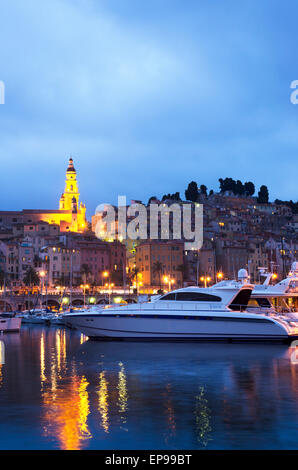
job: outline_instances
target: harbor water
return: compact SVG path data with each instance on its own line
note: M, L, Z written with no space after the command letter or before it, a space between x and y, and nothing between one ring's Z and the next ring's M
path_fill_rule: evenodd
M37 326L23 326L20 334L9 334L0 336L0 449L119 449L298 449L298 365L288 345L124 342L98 342L89 340L78 332L62 328Z

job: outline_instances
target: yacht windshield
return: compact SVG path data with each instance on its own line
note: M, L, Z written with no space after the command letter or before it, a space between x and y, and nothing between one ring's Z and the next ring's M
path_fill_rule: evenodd
M250 289L242 289L237 295L229 306L230 309L234 311L245 310L247 306L251 296L252 290Z

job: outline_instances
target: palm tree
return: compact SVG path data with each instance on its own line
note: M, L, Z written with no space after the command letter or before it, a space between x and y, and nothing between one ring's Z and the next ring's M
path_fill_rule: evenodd
M0 287L2 288L4 285L5 278L5 274L4 271L0 270Z
M23 281L25 285L30 287L33 286L38 286L40 283L40 278L35 270L31 267L30 267L26 273L23 279Z
M163 265L160 261L156 261L153 265L153 272L154 274L158 274L159 278L160 291L162 289L161 280L161 275L163 272Z
M83 264L81 270L81 275L82 281L85 285L87 282L91 277L92 272L87 264Z
M177 271L180 271L182 274L182 282L186 280L188 273L188 269L186 265L185 264L181 264L177 267Z

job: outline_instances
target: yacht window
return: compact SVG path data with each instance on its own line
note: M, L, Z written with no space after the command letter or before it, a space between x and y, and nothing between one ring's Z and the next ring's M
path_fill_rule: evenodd
M249 289L242 289L237 295L229 306L230 309L234 311L239 311L245 310L247 306L251 296L252 291Z
M271 306L271 305L268 299L266 298L257 298L255 299L258 304L258 306L265 308L270 308Z
M175 295L177 294L173 293L171 293L161 298L160 300L170 300L168 301L172 300L175 300Z
M176 294L176 300L182 301L186 301L209 302L221 302L222 299L220 297L213 295L203 293L189 292L181 292Z

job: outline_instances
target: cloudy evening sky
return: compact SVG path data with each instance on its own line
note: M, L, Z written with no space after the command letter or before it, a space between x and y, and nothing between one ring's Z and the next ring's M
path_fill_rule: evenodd
M81 0L0 0L0 79L6 84L6 102L0 109L1 210L17 210L25 208L55 209L64 187L64 176L69 156L73 156L79 175L81 198L87 204L89 217L99 202L117 202L117 194L126 194L128 198L147 200L150 196L179 191L183 194L191 179L217 190L219 177L228 177L268 185L271 199L297 199L298 107L290 103L290 83L298 77L297 45L298 41L298 4L296 0L243 0Z

